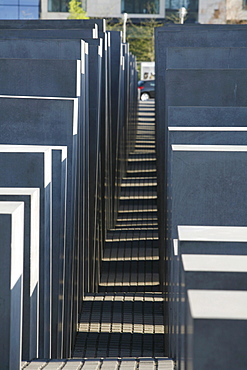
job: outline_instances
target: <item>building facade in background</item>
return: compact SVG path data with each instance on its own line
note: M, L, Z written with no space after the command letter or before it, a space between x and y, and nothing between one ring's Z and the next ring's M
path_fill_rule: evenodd
M169 20L169 16L183 6L188 10L187 22L198 22L204 24L247 23L247 0L82 0L82 6L89 17L112 18L123 18L123 13L127 12L130 19L142 19L155 18L161 20ZM68 9L69 0L0 0L0 19L67 19L69 14Z
M103 13L105 18L122 18L123 13L127 13L129 18L165 18L165 0L117 0L113 1L109 0L95 0L93 1L87 0L86 10L89 17L98 17Z
M174 19L171 15L177 12L181 7L185 7L187 11L186 23L187 22L194 23L198 21L198 4L200 0L166 0L166 20L173 19Z
M105 18L122 18L124 12L128 13L129 18L148 18L152 17L164 19L165 15L165 0L82 0L82 7L87 13L88 17ZM68 4L69 0L41 0L41 18L48 19L66 19L68 16Z
M215 24L238 23L247 23L247 0L200 0L199 2L198 19L199 23L206 24Z
M39 19L40 15L40 0L0 0L0 19Z
M82 6L89 17L102 18L123 18L123 13L127 13L130 19L143 19L154 18L164 20L166 12L170 13L176 11L184 5L189 11L193 21L197 21L198 9L198 0L82 0ZM46 19L66 19L68 16L68 4L69 0L41 0L41 18Z
M41 9L40 18L43 19L67 19L69 15L68 10L68 8L69 0L40 0L41 2Z

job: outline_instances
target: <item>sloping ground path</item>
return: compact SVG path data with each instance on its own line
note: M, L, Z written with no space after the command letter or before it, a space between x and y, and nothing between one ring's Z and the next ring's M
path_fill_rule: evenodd
M34 369L56 370L60 369L69 370L75 369L92 370L140 370L165 369L170 370L174 368L173 361L164 357L163 299L160 291L158 269L159 258L158 249L157 198L156 186L157 188L155 145L154 101L140 102L135 150L130 154L127 172L122 182L119 213L115 229L108 231L102 263L102 271L99 289L99 293L86 296L83 305L76 343L72 359L68 360L34 361L29 364L23 364L23 368Z

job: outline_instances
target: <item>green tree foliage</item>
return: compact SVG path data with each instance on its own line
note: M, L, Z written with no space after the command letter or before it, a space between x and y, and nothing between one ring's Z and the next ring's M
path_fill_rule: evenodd
M71 0L69 3L69 11L70 15L69 15L68 19L89 19L89 17L87 17L86 13L82 7L81 1L73 0Z
M138 61L151 61L151 62L155 60L154 45L154 36L155 28L163 25L163 23L159 22L154 18L151 18L144 21L137 25L132 22L128 19L126 30L126 40L130 46L130 50L136 57ZM113 23L112 21L108 21L107 26L107 30L114 30L123 31L123 20L119 19L117 23Z

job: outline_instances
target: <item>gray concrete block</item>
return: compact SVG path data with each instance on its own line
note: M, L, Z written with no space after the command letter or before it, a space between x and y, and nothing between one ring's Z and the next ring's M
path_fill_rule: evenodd
M156 96L160 98L156 98L156 107L157 113L156 117L157 121L157 135L159 136L165 137L165 132L162 128L164 119L166 112L166 108L162 101L165 97L165 90L167 54L168 48L180 47L197 48L219 48L246 47L245 42L247 32L246 27L241 28L237 26L230 27L226 25L222 27L211 27L207 25L207 27L200 27L186 28L182 29L178 26L161 28L156 30L155 46L156 50Z
M246 127L247 111L247 107L220 107L216 106L212 107L198 106L199 107L193 106L184 107L174 106L168 106L168 117L167 122L170 127L176 126L199 127L203 126L208 127Z
M215 128L207 127L168 127L168 145L170 149L172 144L209 144L216 145L214 144L227 145L245 145L247 137L246 136L247 132L245 127L233 128L235 127L219 127ZM168 153L168 164L171 160L171 149ZM171 208L169 212L172 212Z
M52 154L52 299L52 315L51 319L52 323L51 334L52 339L51 346L51 357L62 357L62 348L64 328L63 320L65 301L65 288L64 283L66 262L65 264L66 244L66 232L68 221L66 216L67 196L66 191L68 183L67 172L67 147L55 147L51 146Z
M110 31L110 42L111 48L110 46L111 60L111 108L112 116L111 114L112 132L112 137L115 138L117 137L118 124L119 120L118 111L118 107L120 102L119 98L120 90L119 92L120 73L121 65L120 61L121 57L121 39L120 32L114 31ZM115 179L117 155L117 144L116 140L112 140L112 175L113 173L112 182L112 188L115 193L115 186L116 182ZM115 202L114 207L115 213L117 208L116 199Z
M173 144L200 145L245 145L247 141L247 131L246 127L180 127L168 127L168 143L169 149ZM171 154L171 149L168 153L168 164Z
M2 113L0 119L0 125L2 133L0 142L4 144L17 144L36 145L63 146L67 146L67 179L66 204L66 247L65 251L66 255L65 261L67 261L65 283L65 309L66 311L71 303L71 298L67 286L72 279L70 267L71 251L73 240L75 209L76 202L74 189L77 183L77 152L79 125L79 109L78 98L52 98L30 97L17 97L10 96L0 98L0 107ZM65 324L64 329L66 337L68 337L71 329L69 324ZM65 167L65 160L61 166ZM56 209L60 204L56 203ZM63 190L63 186L61 186L61 191Z
M175 107L171 107L171 124L175 126L169 126L168 129L167 142L168 140L167 161L168 165L171 161L171 144L190 144L194 145L198 144L209 145L246 145L246 127L240 126L242 124L245 126L247 109L245 112L244 108L230 108L228 112L223 112L223 108L206 108L201 115L193 115L193 117L190 121L189 116L192 117L192 111L197 113L197 109L189 106L190 113L186 116L186 108L178 107L179 111L177 112ZM213 110L217 110L217 122L213 123L213 126L219 123L219 126L215 127L207 127L210 123L206 118L208 113L210 117L215 116ZM192 120L195 125L197 122L197 116L199 121L197 126L191 127L187 126ZM237 120L240 115L242 118L239 127L234 127L234 124L237 124ZM233 126L223 127L223 120ZM183 122L181 114L185 109L185 119ZM170 187L169 171L168 173L167 182ZM207 126L198 126L207 122ZM170 207L168 199L166 206ZM222 118L220 121L220 111L222 114ZM198 113L201 112L201 108L198 108ZM233 117L235 112L236 119ZM242 112L238 112L239 109ZM181 127L179 124L181 121Z
M245 42L247 29L245 27L241 28L235 25L231 27L225 25L221 27L215 27L207 25L207 27L196 27L190 28L186 27L182 29L180 26L157 28L156 31L155 45L156 53L156 96L160 98L156 98L156 108L157 112L156 116L157 122L157 135L165 138L165 132L162 128L164 119L166 112L166 108L162 101L165 97L165 88L167 61L167 54L168 48L180 47L197 48L219 48L246 47Z
M245 192L240 191L241 185L245 183L245 178L247 174L244 170L245 154L246 146L200 145L172 145L171 164L168 175L168 215L166 221L168 232L167 236L170 240L177 239L177 225L217 226L245 226L245 212L244 210L246 201L244 197ZM169 247L170 252L173 247ZM238 189L237 193L234 189Z
M0 51L1 56L5 58L46 59L59 59L74 60L77 64L80 60L81 70L81 81L79 81L79 75L74 78L78 87L77 91L71 92L73 97L81 95L80 100L80 118L79 116L80 126L84 127L85 123L83 119L85 115L85 106L84 101L86 95L84 81L86 59L85 52L86 47L84 41L81 40L81 32L80 36L75 39L45 39L8 39L0 40L1 46ZM82 148L85 144L85 137L82 137L83 133L79 132ZM56 90L55 96L66 96L65 92ZM31 37L33 35L31 30L26 30L25 33ZM44 89L38 93L41 95L46 95L47 91ZM67 232L67 234L71 239L68 245L72 245L72 238L71 234ZM73 85L72 81L67 81L68 86ZM73 222L69 221L68 223L73 229ZM77 189L81 189L84 187L79 184ZM89 36L89 28L85 35L85 36ZM79 206L79 201L75 200L75 204ZM56 86L59 80L58 77L55 82ZM80 220L74 224L81 224ZM85 200L82 200L82 204L85 204ZM76 235L75 240L80 239ZM65 38L68 33L65 32ZM71 200L69 199L69 204L71 204ZM18 30L14 31L19 34ZM67 70L65 74L69 73ZM81 240L80 243L84 244ZM82 295L80 295L80 300Z
M39 279L40 283L40 308L39 353L39 357L50 357L51 335L51 313L50 309L51 301L51 255L52 251L51 238L51 187L52 165L51 149L44 147L44 149L35 149L35 147L23 148L18 148L18 146L0 146L0 187L18 187L31 188L36 187L40 188L40 275Z
M227 290L235 291L236 290L246 290L247 274L247 255L209 255L185 254L180 256L180 267L179 290L179 294L175 309L177 314L177 321L173 325L178 326L177 345L179 368L181 369L185 369L185 350L186 346L185 339L187 334L186 319L187 312L186 309L188 303L187 300L187 289L194 289ZM230 249L228 246L228 253L230 253Z
M76 29L90 29L95 28L95 24L97 25L100 32L105 32L106 27L106 23L105 19L95 19L73 20L47 20L44 19L40 20L0 20L0 28L3 29L32 29L30 30L37 29Z
M166 91L170 91L166 96L166 107L171 106L246 106L247 99L245 95L245 82L247 75L247 69L206 69L178 69L174 70L170 69L166 71Z
M83 50L82 45L84 42L80 39L74 39L70 40L66 39L32 39L0 39L0 58L12 58L35 59L49 59L54 60L58 59L69 60L80 60L84 57L82 56Z
M179 254L219 254L246 255L247 229L245 226L241 227L235 226L210 226L188 225L178 225L178 235L179 241L178 250L177 250ZM229 253L227 252L227 248L229 248Z
M170 241L178 238L177 229L177 225L218 226L245 226L245 206L247 199L245 199L245 190L241 188L246 180L245 162L246 150L246 146L200 145L172 145L171 165L168 171L168 196L166 224L167 231L166 238ZM165 252L164 261L168 261L173 260L172 267L170 262L165 263L166 272L165 281L174 281L175 287L177 283L173 280L177 275L177 265L176 256L173 255L173 244L169 242ZM170 286L168 292L169 300L173 299L175 293ZM171 315L171 310L169 307L169 315ZM172 270L173 276L170 275Z
M81 64L79 60L75 61L71 60L46 60L24 59L0 59L0 68L2 72L0 76L0 95L30 96L55 97L72 98L79 97L81 92L81 87L80 72Z
M155 31L156 35L155 39L156 59L156 117L157 158L158 170L158 197L160 201L158 205L158 215L162 226L164 223L164 215L162 210L166 207L165 201L162 197L166 198L166 180L163 175L167 170L165 161L167 144L167 109L170 104L166 104L167 100L173 92L174 84L170 90L166 87L167 79L167 56L170 48L236 48L246 48L245 40L247 31L246 26L242 28L236 25L232 27L226 25L220 26L206 25L205 27L200 25L190 27L186 26L183 28L178 25L172 27L158 27ZM210 94L207 90L207 82L205 86L201 80L200 91L205 96ZM243 67L241 58L234 60L237 69ZM224 87L222 89L218 83L215 89L222 90L218 93L222 96ZM186 89L182 92L185 102L188 95ZM216 59L216 63L213 68L220 68L219 60ZM218 103L212 99L210 104L215 107ZM226 105L221 98L221 106L230 105L229 100ZM202 99L198 97L201 105L205 105ZM213 65L215 59L211 59L209 65ZM198 91L193 90L193 96L195 97ZM197 105L196 100L190 105ZM166 237L161 234L162 241ZM189 84L195 81L190 79ZM232 91L234 95L235 84ZM176 80L180 85L180 79ZM169 68L173 66L169 63ZM196 119L192 118L193 123ZM237 64L239 59L240 65ZM194 87L196 88L196 81ZM197 125L195 122L193 125Z
M246 146L226 146L216 145L208 146L200 145L196 146L190 145L172 145L171 166L168 177L169 183L168 193L169 195L167 224L168 232L167 236L169 240L177 239L177 225L218 226L245 226L245 206L244 191L235 191L235 189L240 189L245 180L247 174L244 170L245 154ZM174 247L170 245L167 252L169 258Z
M164 97L165 85L165 71L167 67L167 52L169 48L179 47L194 48L220 48L245 47L244 39L246 38L246 28L240 28L236 25L231 28L227 26L221 27L194 27L190 29L188 28L181 29L178 25L172 28L168 27L159 29L156 29L156 77L157 81L156 86L156 96L160 97L157 101L157 118L158 130L162 130L162 121L165 114L165 107L162 103L162 97Z
M76 163L77 141L77 133L79 128L78 115L79 106L77 98L52 98L12 96L4 97L0 96L0 111L1 109L0 125L2 134L0 140L0 144L36 145L63 146L67 146L68 166L68 178L70 181L69 189L73 188L75 181L75 173L74 164ZM71 193L67 200L69 208L71 207L72 197Z
M7 58L39 59L80 60L81 66L81 92L76 93L81 95L80 100L80 122L79 133L81 150L85 149L85 136L83 131L86 124L87 124L85 119L87 108L85 105L85 98L87 94L85 88L85 70L87 62L86 51L86 46L84 41L79 38L77 39L29 39L0 39L0 57ZM82 152L78 158L81 162L80 168L85 168L84 163L85 157ZM79 207L83 207L85 204L85 199L79 200L74 201ZM78 189L83 189L83 182L85 182L86 176L82 176L82 182L78 185ZM80 244L83 245L84 241L82 240L84 233L80 236L76 236L75 239L78 239ZM57 23L48 22L56 28ZM80 224L82 223L79 219L75 224ZM78 263L86 263L83 261L78 261ZM79 301L83 295L80 293ZM30 24L29 22L26 26L29 28ZM85 278L81 278L81 282L85 280ZM36 22L34 26L39 27ZM78 214L84 211L79 210ZM77 26L81 22L76 22ZM42 115L43 117L45 115L44 111ZM44 27L44 23L40 24ZM63 92L60 96L64 96ZM25 24L22 26L25 28ZM45 122L45 118L44 118L43 122Z
M0 345L1 369L19 369L21 364L22 318L22 300L23 296L22 292L23 282L23 252L24 230L24 206L22 202L0 202L0 223L1 247L0 272L1 278L0 301L0 324L1 330Z
M247 199L245 199L245 190L241 190L246 180L247 173L245 169L246 146L231 145L172 145L171 169L169 183L173 185L169 194L172 198L169 208L172 212L171 218L168 222L171 226L171 230L170 234L173 240L177 238L177 225L230 226L246 226L246 219L245 206Z
M22 360L30 360L38 357L38 338L39 316L39 243L40 245L39 230L40 226L39 222L40 212L39 207L40 201L39 188L0 188L0 201L3 205L3 201L8 202L24 202L24 252L23 281L23 317L22 322L23 326L22 335Z
M233 69L246 68L247 64L246 62L247 52L247 48L243 47L239 48L235 47L171 47L167 48L166 61L166 69L185 69L189 68L196 69Z
M246 346L247 318L246 312L247 298L247 291L192 290L188 290L188 315L186 323L188 327L188 334L186 338L187 347L186 350L186 369L203 370L210 368L216 368L220 370L229 370L233 368L244 370L246 366L247 357Z
M63 98L69 97L74 98L78 97L77 102L77 112L79 115L73 123L83 126L81 100L85 95L85 91L82 85L82 79L81 72L82 64L80 60L75 61L65 60L56 60L4 59L7 70L3 68L6 74L14 74L9 69L12 63L19 61L14 68L16 74L15 85L15 89L12 88L10 83L11 77L7 78L4 83L2 80L2 85L1 93L6 94L16 94L27 96L64 97ZM77 202L78 189L81 189L78 184L79 162L78 156L81 150L77 135L81 133L80 128L76 127L72 134L73 145L68 150L68 176L69 180L67 192L71 195L68 199L67 210L68 220L66 234L67 239L66 246L66 256L65 260L67 261L65 275L65 302L65 326L64 343L70 342L68 345L64 344L64 349L72 348L72 340L71 336L76 334L76 323L71 330L71 321L74 316L70 313L76 300L73 296L76 291L72 288L71 283L73 276L74 266L77 262L76 251L77 235L75 235L78 222L78 216L79 212L78 207L83 205ZM65 353L65 357L70 356L70 353Z
M68 150L68 178L70 179L67 190L70 195L67 205L68 225L66 232L67 242L66 255L66 261L70 261L70 258L74 258L74 244L77 237L74 238L74 234L77 223L77 217L78 213L77 209L78 205L76 198L78 183L77 184L78 166L77 157L80 149L78 146L78 136L80 132L79 126L75 127L75 125L83 125L82 118L81 96L85 96L84 86L82 86L82 73L83 66L81 60L60 60L2 59L4 64L2 77L6 72L6 79L1 81L0 93L9 95L51 97L74 98L79 97L73 102L77 106L74 115L75 120L72 124L75 130L72 134L73 145ZM67 264L65 283L69 288L65 290L66 300L66 310L70 311L71 305L74 300L71 297L72 291L69 290L70 282L72 278L73 265L75 261ZM64 324L67 328L65 338L70 338L71 329L69 324ZM55 136L59 137L60 133L54 127L51 132L55 133ZM14 90L11 86L12 75L14 77L12 81L15 85ZM47 127L42 135L47 136ZM68 312L68 321L73 316ZM68 129L67 123L63 130ZM40 108L36 113L41 112ZM44 142L38 144L47 144ZM67 122L71 123L71 119Z
M179 26L175 26L171 28L160 28L155 30L156 34L156 65L158 76L164 77L163 73L166 66L166 57L167 49L171 47L184 47L215 48L246 47L245 40L247 29L244 27L234 26L230 27L226 25L222 27L210 27L196 27L179 29ZM161 80L158 84L163 83Z
M0 38L15 39L28 39L32 38L43 39L75 39L94 38L98 38L98 29L97 27L93 29L31 29L0 29Z
M100 125L101 121L100 109L101 103L100 103L102 84L101 76L103 44L101 43L98 45L89 44L89 73L90 77L89 100L89 121L90 123L86 137L89 144L88 159L89 187L88 192L89 196L88 203L88 210L90 210L88 215L89 245L88 257L89 265L89 276L91 276L88 287L88 291L94 291L97 285L93 272L96 255L97 242L94 237L96 232L96 219L98 195L98 180L100 177L100 170L99 153L101 142L101 129Z
M177 318L178 307L175 298L180 297L180 292L183 287L181 282L179 265L180 265L181 255L189 254L202 255L205 259L207 255L213 255L217 259L229 255L241 257L246 256L247 250L246 251L247 231L246 227L235 227L199 226L178 226L178 232L179 240L176 240L176 249L174 248L175 253L172 250L170 276L169 278L173 283L169 293L170 331L171 345L170 350L174 357L180 357L184 358L183 353L183 347L178 346L178 325L176 332L172 331L175 326L175 321ZM197 284L201 284L201 280L199 279ZM182 333L185 331L180 328L180 332ZM182 355L177 351L182 350ZM219 282L215 280L215 285ZM246 281L246 277L242 282ZM238 269L242 267L239 265ZM219 290L220 285L218 285Z

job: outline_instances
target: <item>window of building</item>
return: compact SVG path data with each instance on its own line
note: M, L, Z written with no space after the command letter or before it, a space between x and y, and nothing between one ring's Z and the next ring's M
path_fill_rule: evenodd
M68 12L68 6L69 0L49 0L48 5L48 11L51 12Z
M243 9L247 10L247 0L243 0Z
M185 8L190 10L193 11L198 11L198 0L166 0L166 9L176 10L182 8L180 7L185 7Z
M0 0L0 19L6 20L7 19L37 19L39 18L40 6L40 0Z
M159 0L122 0L121 5L121 11L122 13L135 14L159 14Z

